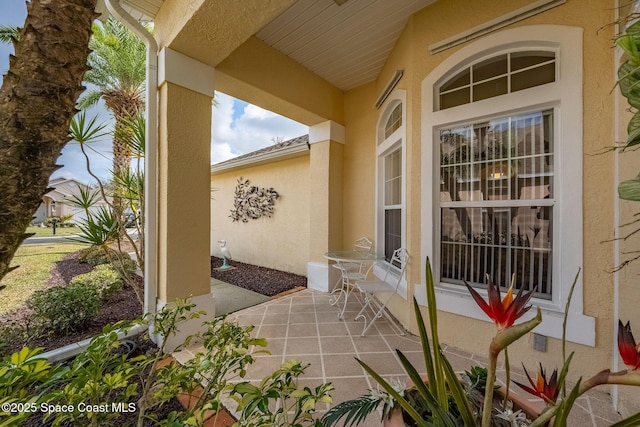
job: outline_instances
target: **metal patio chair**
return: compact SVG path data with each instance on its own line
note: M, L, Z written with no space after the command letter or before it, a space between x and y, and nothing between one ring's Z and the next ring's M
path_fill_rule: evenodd
M364 305L356 317L356 320L362 317L364 320L364 327L361 336L364 336L368 329L373 325L376 320L384 315L389 321L393 328L401 335L405 335L404 330L392 316L386 311L386 306L398 289L404 277L409 258L408 252L403 248L399 248L393 252L391 260L387 264L384 274L379 280L359 280L355 281L357 289L364 295ZM366 315L366 309L370 309L373 314L369 322ZM379 300L374 294L382 296Z

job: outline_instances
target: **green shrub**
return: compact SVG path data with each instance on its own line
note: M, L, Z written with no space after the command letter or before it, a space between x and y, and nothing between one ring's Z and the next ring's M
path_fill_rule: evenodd
M97 289L101 299L103 300L107 300L123 287L123 280L112 266L107 264L108 265L98 265L90 272L76 276L71 280L70 285L80 284L83 283L93 286Z
M86 329L97 315L100 309L100 296L96 287L90 284L82 283L76 283L72 285L54 287L43 290L36 291L28 304L33 311L33 320L45 330L54 333L64 333Z
M88 248L81 251L82 252L79 259L81 263L82 262L87 263L94 266L111 263L109 257L101 247L93 246Z

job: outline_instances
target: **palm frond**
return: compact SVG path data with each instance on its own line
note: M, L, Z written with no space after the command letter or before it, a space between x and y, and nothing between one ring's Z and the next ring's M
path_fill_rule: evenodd
M330 427L338 422L344 417L343 427L355 426L361 423L385 401L382 393L378 396L371 394L367 394L355 399L349 400L338 404L329 410L322 418L323 425ZM383 419L386 414L383 413Z
M75 141L81 144L91 142L103 136L107 135L107 133L102 131L107 127L107 124L97 124L97 114L90 119L86 119L86 111L83 110L73 118L70 124L69 136Z
M79 194L75 194L66 198L65 201L72 206L83 209L88 212L90 208L94 206L97 202L101 200L100 192L98 190L94 190L80 186L78 186Z
M15 41L20 41L20 36L19 27L7 26L2 25L0 28L0 42L9 44Z
M77 109L84 110L88 108L97 104L100 99L102 95L101 91L97 89L89 89L83 93L83 94L78 100L77 105ZM85 73L85 81L87 76L87 73Z

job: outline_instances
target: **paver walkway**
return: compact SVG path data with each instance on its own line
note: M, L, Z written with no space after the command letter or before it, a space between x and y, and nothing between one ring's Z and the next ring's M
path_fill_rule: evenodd
M270 355L259 355L256 362L249 368L246 379L257 382L280 366L283 361L294 358L311 364L301 379L301 384L315 387L323 382L331 382L335 388L332 394L335 403L359 397L377 386L353 358L357 357L367 363L386 378L398 378L405 382L406 376L395 354L395 349L401 349L416 367L424 366L419 339L411 334L404 337L396 335L384 318L378 320L365 337L361 337L362 323L353 320L361 305L356 301L348 303L343 322L337 318L338 308L330 305L328 294L310 290L305 290L236 312L230 317L245 325L252 324L256 326L255 335L268 339ZM569 426L592 427L607 426L621 418L613 409L610 395L593 390L577 400L569 420ZM444 352L456 371L461 372L475 365L484 365L485 358L444 345ZM363 426L381 426L380 418L374 413ZM512 378L520 382L527 382L521 370L512 369ZM193 357L189 349L175 356L179 359ZM329 407L322 407L323 412ZM200 351L194 347L193 352ZM232 411L234 406L228 405Z

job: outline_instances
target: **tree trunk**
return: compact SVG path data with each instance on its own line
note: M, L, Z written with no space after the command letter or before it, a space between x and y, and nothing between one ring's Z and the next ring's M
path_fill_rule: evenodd
M33 0L27 3L28 15L19 42L14 42L16 54L10 58L10 67L0 90L0 280L10 269L9 264L18 247L26 236L25 230L46 192L50 174L61 166L55 163L62 149L70 139L68 135L70 122L76 111L76 101L83 90L82 81L87 67L88 45L92 21L98 16L95 12L96 0Z

